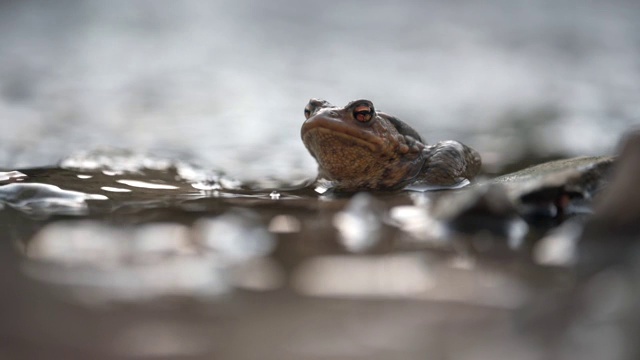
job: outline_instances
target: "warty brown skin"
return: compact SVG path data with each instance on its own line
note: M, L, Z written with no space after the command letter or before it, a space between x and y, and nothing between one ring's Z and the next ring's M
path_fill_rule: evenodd
M371 190L376 191L397 190L414 183L443 187L456 185L465 179L471 179L478 173L481 163L479 154L474 150L456 141L443 141L431 146L425 145L418 133L407 124L390 115L376 111L370 100L355 100L343 107L336 107L323 100L311 99L305 108L305 121L301 130L301 137L307 149L319 164L319 177L331 181L336 190L345 191Z

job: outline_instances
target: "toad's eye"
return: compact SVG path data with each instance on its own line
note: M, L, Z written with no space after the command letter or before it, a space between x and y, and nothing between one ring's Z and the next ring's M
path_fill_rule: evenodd
M361 122L367 122L371 120L373 116L374 112L374 111L373 107L367 104L362 104L357 106L356 106L353 111L353 115L355 119Z
M309 118L311 114L311 113L310 109L306 108L304 110L304 115L306 119L310 119Z

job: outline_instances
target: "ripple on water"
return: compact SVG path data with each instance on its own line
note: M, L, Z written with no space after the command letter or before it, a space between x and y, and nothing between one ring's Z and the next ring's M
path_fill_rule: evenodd
M221 171L205 168L192 162L170 157L160 157L148 154L139 153L128 150L109 148L80 152L63 159L60 163L61 168L78 171L93 172L100 172L111 176L127 174L136 174L143 175L147 172L152 171L175 172L175 180L181 180L192 184L194 188L202 190L237 189L242 185L239 181L224 175Z
M10 206L27 214L38 217L46 217L53 214L62 215L84 215L88 214L88 207L87 200L108 200L108 197L98 194L91 194L75 191L65 190L53 185L36 183L13 183L6 185L0 186L0 201Z
M18 181L22 180L28 176L18 171L9 171L7 172L0 172L0 182L12 181L13 180Z

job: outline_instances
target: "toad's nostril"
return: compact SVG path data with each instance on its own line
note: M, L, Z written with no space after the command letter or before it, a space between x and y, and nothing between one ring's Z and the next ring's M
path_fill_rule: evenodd
M311 98L308 103L305 107L305 117L308 119L313 115L320 109L334 107L330 103L325 100L315 98Z

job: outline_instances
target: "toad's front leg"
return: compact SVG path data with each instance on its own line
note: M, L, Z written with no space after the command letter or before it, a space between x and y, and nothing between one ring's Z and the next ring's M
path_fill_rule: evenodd
M481 166L481 158L478 152L471 148L457 141L450 140L438 142L434 145L425 147L423 153L426 159L425 163L421 170L421 173L416 180L427 185L440 186L454 186L466 180L470 180L478 174Z

